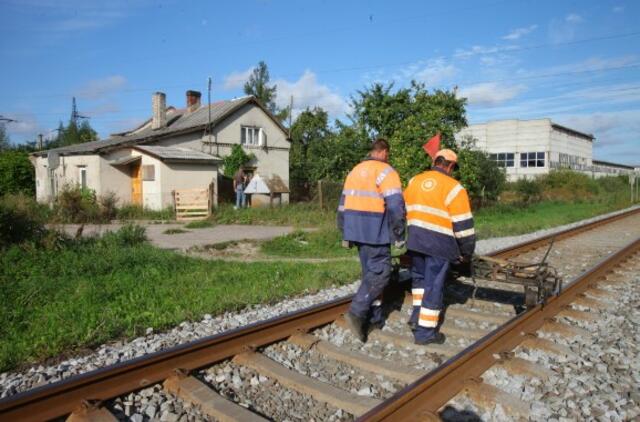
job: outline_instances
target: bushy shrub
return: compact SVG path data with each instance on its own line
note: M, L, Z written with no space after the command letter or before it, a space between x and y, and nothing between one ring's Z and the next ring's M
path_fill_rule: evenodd
M481 206L490 203L495 202L504 189L506 181L506 174L485 152L469 147L459 149L458 158L459 168L456 175L462 184L467 190L472 201L475 207Z
M134 224L126 224L117 231L105 234L102 239L103 242L116 244L117 246L124 247L128 247L137 245L147 241L146 230L144 227Z
M114 193L110 192L97 198L94 190L87 189L83 189L77 186L68 186L63 187L63 188L56 198L54 205L54 221L62 223L108 223L117 216L117 198Z
M524 178L514 183L513 187L518 196L520 202L526 204L527 204L539 201L541 198L542 190L542 186L539 180L531 180Z
M22 193L32 195L35 193L35 171L33 165L29 162L28 152L8 150L0 153L0 196L10 193Z
M0 198L0 250L14 244L20 244L24 242L38 242L45 236L46 232L44 225L47 216L47 212L46 208L36 203L34 199L25 195L19 194L15 195L6 195Z
M541 176L538 180L543 192L543 198L549 200L572 201L588 200L599 194L599 187L596 181L586 174L568 170L557 170Z

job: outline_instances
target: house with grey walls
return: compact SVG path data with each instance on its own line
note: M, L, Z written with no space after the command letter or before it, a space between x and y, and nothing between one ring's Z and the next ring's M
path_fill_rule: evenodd
M39 202L50 202L64 186L78 186L94 190L98 196L113 192L121 204L136 204L151 209L162 209L173 205L173 190L206 188L214 183L214 204L218 203L218 188L221 182L222 158L230 154L234 145L241 145L244 150L255 157L245 168L250 174L258 174L264 179L289 187L289 154L290 144L287 128L253 96L215 102L209 106L201 104L201 93L189 90L186 94L185 108L166 107L166 94L159 92L152 95L152 117L136 128L112 135L107 139L32 153L31 159L36 171L36 197ZM288 202L288 193L282 195L282 202Z

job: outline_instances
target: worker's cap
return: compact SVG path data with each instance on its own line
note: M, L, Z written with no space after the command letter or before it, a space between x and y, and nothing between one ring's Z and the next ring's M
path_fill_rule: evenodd
M435 158L441 157L450 162L457 163L457 154L453 151L450 149L443 149L439 151L436 153Z

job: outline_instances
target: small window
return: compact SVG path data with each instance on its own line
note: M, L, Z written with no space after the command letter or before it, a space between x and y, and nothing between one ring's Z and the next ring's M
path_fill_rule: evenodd
M241 145L250 145L255 146L259 145L259 136L260 128L255 127L241 126Z
M145 181L155 181L155 166L153 165L143 165L142 168L142 180Z
M79 182L80 186L83 190L87 188L87 171L86 167L82 166L83 167L79 167Z

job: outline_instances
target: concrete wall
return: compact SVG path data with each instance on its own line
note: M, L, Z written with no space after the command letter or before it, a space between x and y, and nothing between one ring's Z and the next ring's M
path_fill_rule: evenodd
M514 167L506 168L508 180L513 180L524 177L531 177L548 172L548 156L550 149L550 141L551 121L547 119L525 121L519 120L506 120L490 122L482 124L472 125L464 129L455 137L459 140L470 135L478 140L477 147L491 154L506 153L514 153ZM545 167L520 167L520 153L545 152Z
M206 164L162 163L161 169L162 187L162 207L173 205L173 196L172 191L180 189L207 189L211 183L217 181L218 174L216 165Z
M48 164L48 159L39 157L35 160L36 184L36 199L41 202L47 202L51 200L53 196L59 192L66 186L73 186L80 185L80 168L85 166L87 188L95 191L98 196L103 194L101 174L102 158L97 155L77 155L75 156L59 156L59 166L53 170L53 183L55 192L52 192L51 179Z

